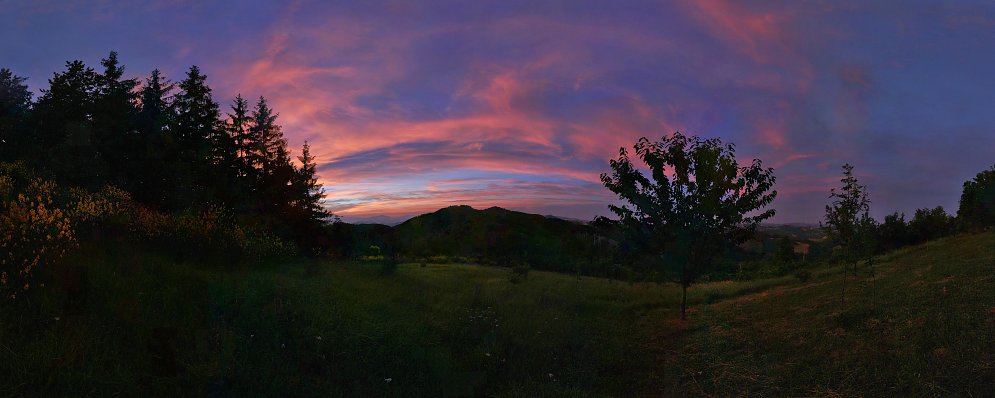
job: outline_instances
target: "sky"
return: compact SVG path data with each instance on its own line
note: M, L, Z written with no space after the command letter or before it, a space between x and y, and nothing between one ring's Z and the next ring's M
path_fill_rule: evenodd
M216 100L227 107L238 92L249 99L264 95L281 115L278 120L295 152L306 139L318 159L320 180L326 188L328 208L350 221L375 216L405 217L460 203L482 208L493 206L579 219L608 214L607 205L615 199L598 180L621 146L630 146L640 137L658 138L676 131L735 143L741 165L758 157L777 177L774 222L816 222L822 219L830 188L839 185L842 163L849 162L869 190L874 217L940 205L955 213L963 182L995 163L995 3L980 1L583 1L144 1L0 1L0 66L11 69L37 91L67 60L80 59L95 67L110 50L118 51L130 77L145 77L155 67L176 81L194 63L207 75Z

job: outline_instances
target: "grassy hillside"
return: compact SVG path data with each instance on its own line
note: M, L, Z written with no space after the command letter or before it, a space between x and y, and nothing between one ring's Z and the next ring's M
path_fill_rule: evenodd
M393 274L383 275L378 266L313 260L258 269L233 270L191 263L111 244L82 251L39 294L0 313L0 395L57 395L376 396L540 396L805 395L828 396L875 395L946 395L985 396L995 389L995 233L954 237L880 257L876 277L864 276L848 284L846 311L840 312L838 269L819 269L808 283L786 278L698 285L691 288L692 313L688 322L677 321L678 287L669 285L633 284L534 271L522 283L509 283L507 269L464 265L403 265Z

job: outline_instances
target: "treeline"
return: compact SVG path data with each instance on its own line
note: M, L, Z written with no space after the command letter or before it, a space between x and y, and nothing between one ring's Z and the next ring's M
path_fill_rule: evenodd
M66 62L65 70L55 73L35 100L22 77L0 68L0 159L6 162L20 161L44 178L66 187L79 187L93 192L108 185L126 190L136 203L166 214L219 208L236 216L241 223L262 228L309 249L324 250L328 244L322 238L328 213L321 207L322 190L315 177L316 163L306 141L295 164L276 113L262 96L250 102L238 94L224 112L214 98L206 76L197 66L191 66L179 82L172 82L156 69L143 79L125 78L125 69L113 51L95 69L79 61Z

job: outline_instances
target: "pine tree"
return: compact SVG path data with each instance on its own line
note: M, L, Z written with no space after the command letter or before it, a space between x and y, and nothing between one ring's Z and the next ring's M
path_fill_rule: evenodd
M239 177L247 177L250 173L250 165L247 158L252 149L252 141L249 132L251 120L249 112L248 103L239 93L231 106L232 112L227 114L229 119L227 125L228 135L232 138L235 149L235 154L238 159Z
M220 113L218 104L213 100L210 87L206 83L206 76L202 74L197 66L190 66L185 79L178 84L180 91L175 97L173 104L175 114L173 131L180 145L182 151L189 152L193 159L207 159L210 148L210 142L217 134L220 129L219 122Z
M139 81L132 79L123 79L124 67L119 63L116 51L111 53L100 62L104 69L103 73L97 76L98 96L93 114L94 130L100 156L108 162L111 182L119 186L126 186L127 182L136 178L133 174L135 168L136 138L133 133L138 110L137 105L138 97L135 91Z
M25 155L26 150L26 133L23 128L31 107L32 95L25 84L26 78L14 75L10 69L2 68L0 72L0 156L4 159L11 159Z
M44 166L62 182L71 185L95 187L100 185L106 181L107 166L100 158L94 135L93 115L95 102L99 95L98 74L81 61L66 62L67 69L63 72L55 74L49 81L49 89L44 89L33 113L36 129L33 150L30 156L49 159Z
M216 188L223 188L216 185L225 173L217 168L221 158L229 158L228 155L217 156L215 149L222 151L233 149L224 138L227 134L221 125L219 105L213 100L210 87L206 83L206 76L202 74L197 66L190 66L185 79L178 84L180 91L174 98L173 107L175 115L170 129L177 142L179 162L175 163L177 203L180 207L206 203L217 197ZM215 142L221 147L214 147ZM222 170L228 166L221 166Z
M292 207L291 203L294 199L292 186L296 171L291 162L286 140L283 135L282 128L275 122L278 116L268 105L264 97L260 97L251 115L252 119L252 124L249 130L249 141L251 148L247 158L256 175L253 186L253 191L255 195L255 208L259 213L275 217L290 214Z
M156 69L151 72L150 77L146 79L145 83L140 92L139 132L147 136L156 136L160 135L166 131L172 119L172 106L171 108L172 97L171 93L175 86L161 75L160 70Z
M252 125L249 130L249 140L252 145L248 158L251 166L260 170L262 174L272 174L277 167L290 161L286 150L287 144L280 126L276 124L277 114L269 107L264 97L260 97L251 115L252 119Z
M175 86L161 75L159 70L155 68L147 79L140 92L140 109L137 120L138 135L136 146L136 156L140 159L135 174L137 178L131 184L130 190L138 200L159 207L170 207L171 195L175 182L171 171L177 155L175 140L168 132L173 116L172 105L172 91Z
M306 140L302 147L301 155L297 157L302 166L297 171L295 182L296 193L298 197L296 201L296 206L299 212L304 216L307 221L321 223L329 214L322 205L321 202L325 195L322 189L322 184L318 182L316 174L317 165L315 161L316 158L310 153L310 146Z

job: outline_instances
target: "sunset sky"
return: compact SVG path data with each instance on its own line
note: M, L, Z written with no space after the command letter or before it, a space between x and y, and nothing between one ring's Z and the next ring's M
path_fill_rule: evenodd
M850 162L869 189L874 216L940 205L955 213L962 183L995 162L995 5L980 1L534 1L257 1L0 1L0 67L10 68L37 90L70 59L80 59L95 67L110 50L118 51L129 76L144 78L156 66L174 81L192 64L200 66L225 109L235 95L269 98L295 152L305 140L311 141L331 210L349 220L378 215L412 215L455 204L490 206L583 219L606 213L612 196L598 181L612 155L641 136L657 137L677 131L735 142L742 163L757 157L776 169L776 222L816 222L821 218L830 188L838 184L841 164Z

